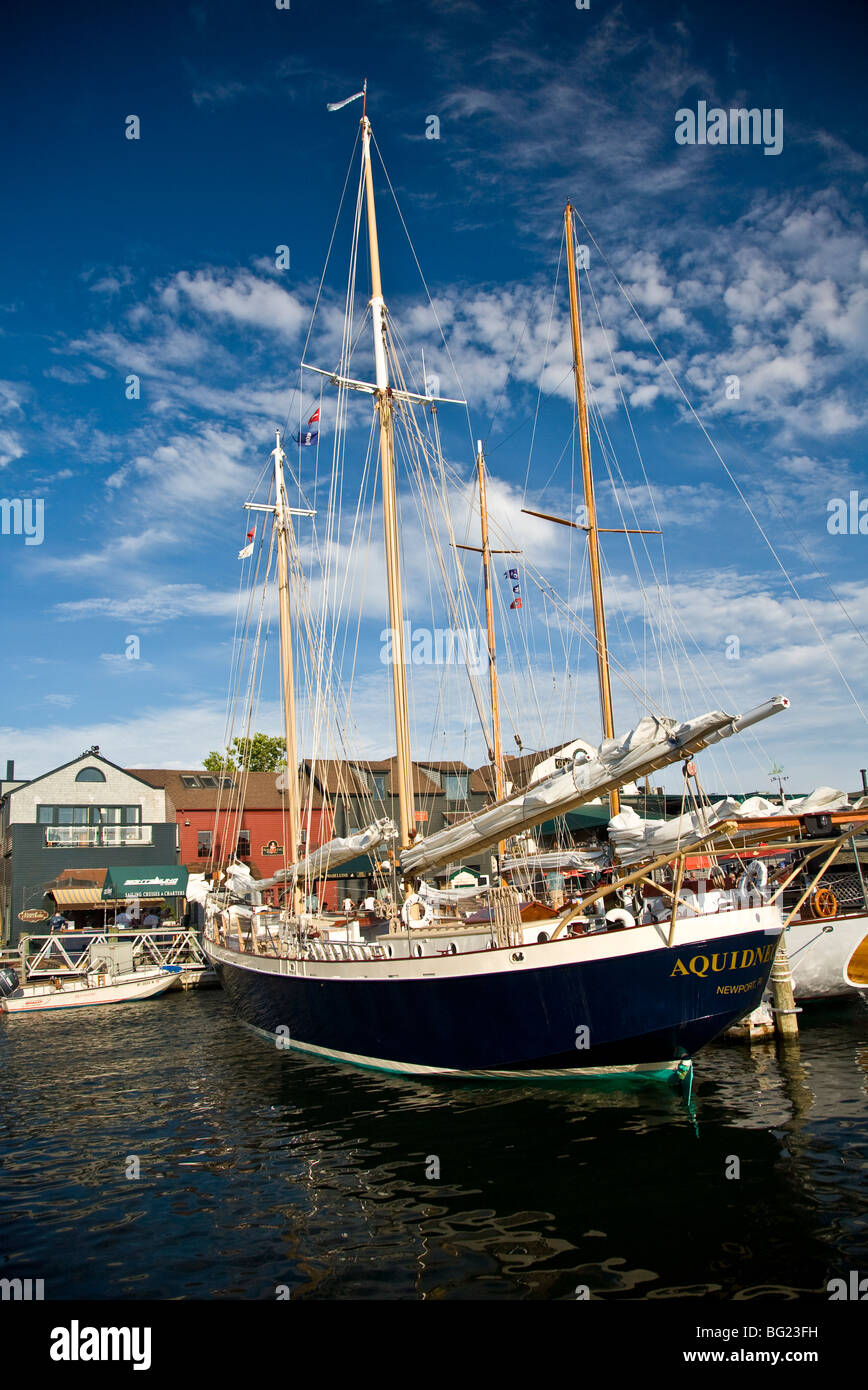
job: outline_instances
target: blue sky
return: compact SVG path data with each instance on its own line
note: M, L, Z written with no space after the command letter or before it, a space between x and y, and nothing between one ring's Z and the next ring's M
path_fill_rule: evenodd
M583 290L591 393L621 460L614 491L597 452L602 522L664 528L664 547L649 538L639 586L624 539L604 543L612 644L629 689L616 679L616 724L625 730L641 711L632 682L680 717L713 707L743 710L781 689L794 707L709 766L708 781L723 790L765 789L774 758L798 791L823 783L855 789L868 756L867 535L828 533L830 499L867 499L864 374L868 346L864 22L850 4L694 7L672 4L473 3L268 4L10 5L3 110L6 201L0 281L0 491L5 498L44 498L45 542L0 535L6 601L1 755L30 777L98 742L108 757L129 765L193 766L220 742L247 495L288 412L308 411L320 397L310 378L297 399L298 363L357 128L358 107L328 116L324 106L369 82L370 116L471 410L442 413L446 452L459 475L473 476L472 438L486 438L494 523L576 605L586 604L577 541L521 514L521 504L563 514L576 505L563 265L552 311L565 199L573 200L705 424L727 467L713 454L593 245L589 271L609 337L594 323L588 286ZM528 748L598 732L592 662L569 645L525 570L522 616L502 611L507 743L517 731ZM382 177L377 175L385 291L395 324L453 395L449 366ZM783 148L675 144L676 111L699 104L783 111ZM353 707L365 752L388 753L387 672L378 659L383 609L372 557ZM414 701L420 753L483 759L466 693L440 718L436 671L418 671ZM342 220L309 359L329 366L349 228ZM655 660L646 621L668 581L670 643ZM261 725L278 730L277 674L265 688ZM327 394L317 471L324 473L331 440ZM618 407L624 390L642 461ZM529 665L538 673L538 704L525 696ZM140 376L141 399L124 398L128 374ZM368 439L363 409L352 480ZM275 247L290 246L290 269L275 269ZM127 116L140 117L141 139L125 139ZM436 617L436 598L419 605L418 623ZM140 660L124 656L130 635L140 639ZM725 380L738 375L739 399L726 398ZM440 139L425 138L428 117L438 117Z

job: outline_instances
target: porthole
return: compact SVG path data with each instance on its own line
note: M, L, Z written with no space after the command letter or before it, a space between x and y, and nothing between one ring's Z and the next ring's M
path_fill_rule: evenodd
M414 955L418 958L422 957L423 953L423 949L421 944L414 944L413 951Z
M457 954L458 949L456 943L450 941L448 948L450 954L453 955Z
M543 943L549 941L549 934L545 931L540 931L537 936L537 943Z

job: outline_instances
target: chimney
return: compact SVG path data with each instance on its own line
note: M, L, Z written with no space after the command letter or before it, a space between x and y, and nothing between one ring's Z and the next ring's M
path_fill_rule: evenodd
M6 770L6 779L4 780L10 781L14 780L14 760L7 759ZM865 775L863 770L863 782Z
M868 794L868 770L864 769L860 769L863 789L864 794Z

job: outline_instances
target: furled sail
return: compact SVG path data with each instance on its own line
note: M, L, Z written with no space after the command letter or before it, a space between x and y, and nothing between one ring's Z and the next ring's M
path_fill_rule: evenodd
M505 873L516 870L537 870L545 872L570 870L583 871L597 871L605 864L607 856L604 848L598 851L588 850L567 850L547 851L515 857L504 857L501 862L501 871Z
M361 855L396 837L397 831L393 821L384 817L356 834L346 837L337 837L327 842L296 863L283 870L277 871L272 879L257 882L257 887L262 888L290 880L316 877Z
M724 821L737 819L745 820L792 816L850 809L847 793L828 787L820 787L806 797L789 799L784 806L759 796L751 797L740 803L732 797L712 804L700 813L693 812L667 820L644 819L627 807L609 822L608 835L621 864L627 865L671 851L675 852L681 844L689 843Z
M788 707L789 702L784 696L777 696L739 718L717 710L682 723L665 717L647 716L623 738L603 740L594 757L575 758L571 764L525 790L419 842L402 852L400 865L405 875L414 877L427 870L473 855L527 828L567 813L588 801L690 755Z

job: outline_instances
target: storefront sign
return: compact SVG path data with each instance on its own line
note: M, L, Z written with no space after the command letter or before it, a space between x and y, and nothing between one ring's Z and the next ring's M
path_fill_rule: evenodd
M271 840L261 848L261 854L266 857L277 856L283 856L284 850L283 846L277 843L275 840Z
M32 908L22 910L18 915L18 920L22 922L41 922L49 919L49 914L46 910L40 909Z

